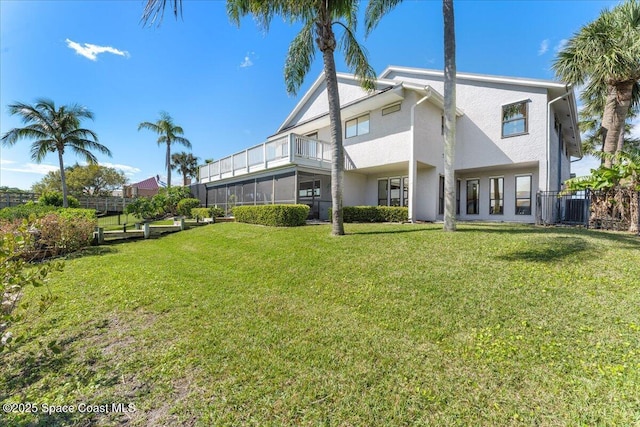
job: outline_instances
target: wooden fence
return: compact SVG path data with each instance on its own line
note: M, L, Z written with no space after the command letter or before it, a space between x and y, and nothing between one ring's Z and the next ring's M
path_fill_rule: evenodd
M82 196L78 198L81 208L92 209L96 210L99 214L116 213L123 213L126 205L130 204L135 199L131 198L115 197L100 197ZM25 204L30 201L37 201L41 195L36 193L24 192L19 193L7 192L0 192L0 208L11 207Z

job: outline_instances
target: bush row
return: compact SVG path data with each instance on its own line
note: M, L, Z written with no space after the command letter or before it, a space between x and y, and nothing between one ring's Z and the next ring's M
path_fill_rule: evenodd
M281 226L288 227L305 225L310 209L308 205L278 204L271 205L241 206L233 207L233 214L236 221L240 222L264 225L269 226Z
M345 206L343 209L343 220L345 223L360 222L408 222L408 207L378 206ZM331 209L329 209L329 217L331 218L332 214Z
M0 209L0 220L10 221L21 220L26 220L33 221L44 216L49 213L54 212L69 218L83 218L91 220L96 220L96 212L92 209L70 208L60 208L55 206L38 203L29 202L23 205L22 205Z

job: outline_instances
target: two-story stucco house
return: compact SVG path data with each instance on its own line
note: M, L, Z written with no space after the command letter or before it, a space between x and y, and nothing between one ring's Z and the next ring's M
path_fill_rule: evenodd
M569 177L571 160L582 157L574 91L565 84L551 81L457 73L457 139L455 163L459 220L535 221L535 192L559 190L563 181ZM338 74L345 149L344 206L385 205L408 206L410 220L437 221L443 218L444 161L443 156L443 71L391 66L380 74L375 91L370 93L362 90L353 75ZM311 205L314 218L326 219L331 202L330 185L330 143L328 105L324 75L321 75L273 135L265 142L200 168L200 185L194 189L204 204L228 208L233 205L275 203L305 203Z

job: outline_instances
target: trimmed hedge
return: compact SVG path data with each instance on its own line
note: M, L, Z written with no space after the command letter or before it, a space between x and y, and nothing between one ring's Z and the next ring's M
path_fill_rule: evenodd
M306 224L306 220L310 210L309 206L300 204L296 205L292 204L275 204L271 205L239 206L233 208L233 214L237 222L240 222L270 226L283 227L301 226Z
M345 223L360 222L364 223L373 222L408 222L408 207L378 206L345 206L343 209L343 220ZM329 210L329 217L331 218L332 214L331 207Z
M192 209L200 207L200 200L195 198L186 198L179 201L177 205L177 210L178 214L188 217L192 217Z
M198 207L191 209L191 214L194 218L201 219L219 217L224 217L224 211L222 208L214 207Z

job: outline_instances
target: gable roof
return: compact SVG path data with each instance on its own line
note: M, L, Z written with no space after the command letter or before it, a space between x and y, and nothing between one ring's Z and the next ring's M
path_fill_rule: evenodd
M133 187L137 187L139 189L151 190L155 190L159 189L159 186L156 177L152 177L136 183L134 183L129 186Z
M325 82L325 73L323 71L293 109L276 131L276 135L284 130L292 127L291 122L303 109L309 102L318 90ZM368 95L363 98L351 102L347 104L341 105L341 108L368 97L388 90L398 85L398 81L378 79L374 82L376 89ZM337 80L359 85L360 83L358 78L353 74L337 72ZM324 113L314 118L322 117ZM307 123L309 120L305 120Z
M551 88L560 89L567 89L569 85L564 83L550 80L512 77L469 73L456 72L456 80L467 80L491 83L499 83L513 85L535 87L551 89ZM395 72L400 73L421 75L427 77L440 77L444 78L444 70L438 70L428 69L390 65L380 74L380 78L394 80L388 76Z
M362 97L347 102L341 105L342 112L349 115L350 110L355 110L355 105L366 103L375 103L373 104L385 103L381 98L391 98L395 95L393 101L401 100L404 98L401 93L402 89L406 89L419 92L424 96L428 96L431 103L443 109L444 107L444 96L428 85L423 85L395 80L380 78L374 81L376 89ZM322 72L277 130L272 137L283 132L328 116L328 110L317 115L295 123L294 121L307 105L312 101L313 97L325 82L325 73ZM347 82L359 85L359 80L355 75L346 73L337 73L338 79ZM455 115L460 116L464 115L463 111L457 107ZM377 96L380 100L374 100ZM386 103L392 102L387 99ZM361 90L366 93L364 89Z

